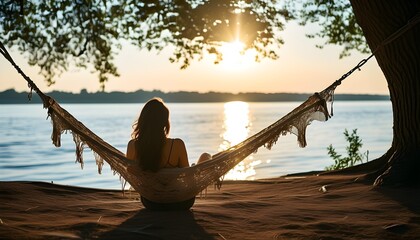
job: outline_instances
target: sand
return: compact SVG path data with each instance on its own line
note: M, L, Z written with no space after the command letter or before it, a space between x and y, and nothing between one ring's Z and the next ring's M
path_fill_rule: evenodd
M220 191L209 188L207 198L198 198L191 211L177 212L154 212L144 209L139 201L137 193L122 195L121 191L92 189L37 182L0 182L0 239L187 239L420 239L420 192L418 187L406 188L375 188L364 182L356 175L343 175L341 176L310 176L290 178L285 177L255 181L226 181Z

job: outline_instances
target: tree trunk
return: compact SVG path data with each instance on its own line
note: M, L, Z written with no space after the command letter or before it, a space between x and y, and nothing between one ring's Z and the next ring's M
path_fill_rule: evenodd
M375 185L393 185L419 183L420 175L420 24L416 24L399 38L380 48L375 54L376 59L387 80L393 111L393 139L392 146L384 156L386 161L382 169L378 170ZM371 50L374 51L385 39L403 26L407 24L408 20L420 12L420 1L416 0L350 0L358 23L361 27Z

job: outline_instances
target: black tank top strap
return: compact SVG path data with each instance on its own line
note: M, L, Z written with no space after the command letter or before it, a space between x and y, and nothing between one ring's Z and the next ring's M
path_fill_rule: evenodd
M174 141L174 139L170 139L172 140L171 143L170 151L168 155L167 165L170 165L171 166L170 162L170 158L171 154Z

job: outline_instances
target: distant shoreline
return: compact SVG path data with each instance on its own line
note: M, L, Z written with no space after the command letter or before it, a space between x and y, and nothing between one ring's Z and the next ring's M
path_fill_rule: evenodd
M150 91L139 90L134 92L102 92L90 93L83 89L80 93L74 93L57 91L53 91L46 94L52 97L61 103L142 103L154 97L161 97L165 102L172 103L199 103L222 102L236 101L255 102L283 102L304 101L312 94L306 93L254 93L250 92L246 93L237 93L209 92L205 93L181 91L177 92L164 92L156 90ZM13 88L0 93L0 104L16 104L41 103L41 98L34 92L30 102L28 98L28 92L16 92ZM390 100L389 95L363 94L336 94L333 100L340 101L375 101Z

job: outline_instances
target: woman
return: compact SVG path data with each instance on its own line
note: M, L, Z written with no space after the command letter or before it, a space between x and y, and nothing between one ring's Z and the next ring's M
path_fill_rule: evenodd
M142 110L138 119L133 126L132 140L129 141L127 148L127 158L138 162L139 166L142 170L156 172L160 169L164 168L189 167L187 152L184 142L180 139L174 139L168 138L170 129L169 112L161 98L153 98L146 103ZM182 202L168 203L161 203L153 202L141 196L141 201L146 208L153 210L187 210L194 204L195 198L190 199ZM201 162L211 158L210 154L203 153L198 162Z

